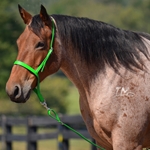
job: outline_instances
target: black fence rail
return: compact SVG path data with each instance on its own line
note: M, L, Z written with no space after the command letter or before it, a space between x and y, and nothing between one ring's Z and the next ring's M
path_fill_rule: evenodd
M2 133L0 135L0 139L3 145L3 146L2 150L12 150L12 143L15 141L23 141L27 143L27 150L38 150L37 144L38 140L57 139L58 143L58 150L69 150L69 140L72 139L79 139L80 137L76 134L69 130L65 127L53 119L49 117L35 117L19 118L3 116L0 119L0 124L2 129ZM91 137L87 131L87 130L81 116L77 115L78 116L61 116L60 118L63 123L67 124L79 132L87 138L92 140L93 141L94 141ZM12 129L12 128L18 126L24 126L27 130L28 131L24 134L13 134ZM46 128L51 130L50 132L42 133L38 133L38 128ZM96 147L95 147L91 145L91 150L96 150Z

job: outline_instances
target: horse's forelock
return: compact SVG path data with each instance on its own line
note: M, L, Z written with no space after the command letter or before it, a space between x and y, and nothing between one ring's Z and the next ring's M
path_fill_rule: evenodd
M42 27L43 29L44 25L40 17L40 15L35 15L32 19L31 23L30 23L29 27L36 35L40 37L41 36L40 32Z

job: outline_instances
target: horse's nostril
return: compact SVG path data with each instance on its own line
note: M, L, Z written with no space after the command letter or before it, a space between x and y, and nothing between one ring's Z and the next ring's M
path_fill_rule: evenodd
M14 96L15 98L19 98L21 94L21 89L19 85L18 85L16 86L15 87L14 92Z

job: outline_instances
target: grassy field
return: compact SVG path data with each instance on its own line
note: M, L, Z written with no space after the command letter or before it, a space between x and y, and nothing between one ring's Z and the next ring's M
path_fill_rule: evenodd
M38 150L58 150L57 144L57 140L45 140L43 141L39 141L38 144ZM70 150L90 150L90 144L89 144L86 142L82 140L70 140ZM13 145L13 150L26 150L26 146L27 146L25 142L14 142Z

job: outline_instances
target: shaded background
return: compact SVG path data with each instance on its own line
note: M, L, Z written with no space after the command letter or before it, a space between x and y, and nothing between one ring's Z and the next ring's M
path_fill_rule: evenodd
M106 22L111 24L117 27L128 30L132 30L146 32L150 33L150 0L81 0L19 0L1 0L0 5L0 114L15 115L20 115L24 116L31 115L45 115L46 111L42 108L37 99L34 93L26 104L16 104L11 102L7 96L5 92L5 85L10 73L12 65L17 55L17 49L16 40L23 31L25 26L18 12L18 4L34 15L39 13L41 3L45 6L49 14L62 14L75 16L82 17L86 17ZM44 81L41 86L42 92L44 96L47 100L49 106L57 111L57 112L65 114L80 114L78 103L78 93L76 89L66 77L60 72L56 73L56 74L49 77Z

